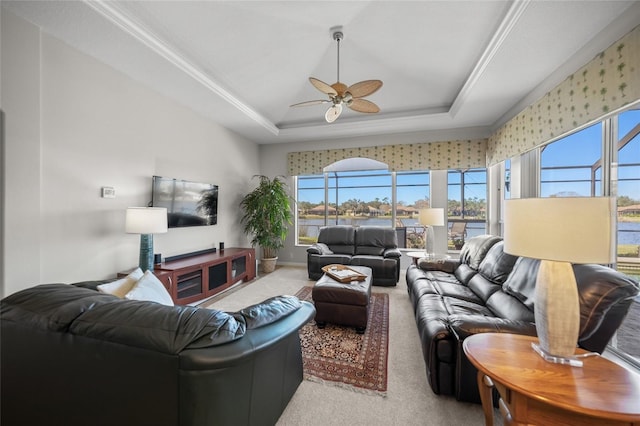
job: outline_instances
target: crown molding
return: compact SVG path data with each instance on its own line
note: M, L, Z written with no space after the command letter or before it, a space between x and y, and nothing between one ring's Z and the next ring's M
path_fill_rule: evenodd
M522 15L529 5L532 0L517 0L513 2L495 33L474 67L454 101L449 111L452 118L457 114L472 92L473 88L505 41L512 30L516 25Z
M129 16L113 2L98 0L83 0L85 4L103 16L111 22L135 38L156 53L178 68L212 92L230 104L272 134L278 136L280 129L275 124L239 99L189 61L182 55L176 52L174 48L165 42L151 31Z

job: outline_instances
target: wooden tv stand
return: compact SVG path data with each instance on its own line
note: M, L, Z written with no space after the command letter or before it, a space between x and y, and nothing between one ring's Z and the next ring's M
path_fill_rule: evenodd
M155 265L154 274L166 287L175 303L182 305L196 302L214 295L228 288L242 280L247 281L253 280L256 275L255 250L251 248L227 248L223 250L210 253L193 255Z

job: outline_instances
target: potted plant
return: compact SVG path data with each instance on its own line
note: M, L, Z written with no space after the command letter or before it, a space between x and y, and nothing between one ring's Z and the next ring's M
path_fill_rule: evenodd
M259 245L262 249L262 268L265 273L272 272L275 268L278 250L284 246L284 242L289 230L288 226L292 224L291 200L287 190L287 186L282 176L277 176L272 179L262 175L256 175L260 180L259 185L251 192L245 195L240 205L244 212L240 222L244 225L244 232L248 235L254 235L251 241L252 245Z
M454 237L453 240L454 246L456 250L461 250L464 245L465 242L463 237Z

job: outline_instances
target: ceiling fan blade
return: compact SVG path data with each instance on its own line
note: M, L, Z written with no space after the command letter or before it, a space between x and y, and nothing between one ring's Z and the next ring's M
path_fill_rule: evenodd
M311 100L313 101L308 101L297 103L289 106L292 107L296 107L309 106L321 104L326 103L332 102L329 100Z
M379 107L374 103L370 101L363 99L355 99L347 106L353 110L358 112L367 113L376 113L380 111Z
M350 86L347 90L354 98L358 98L370 95L377 91L383 84L381 80L366 80L354 84Z
M320 91L328 95L332 96L336 96L337 92L334 88L327 84L313 77L310 77L309 80L313 86L319 90Z

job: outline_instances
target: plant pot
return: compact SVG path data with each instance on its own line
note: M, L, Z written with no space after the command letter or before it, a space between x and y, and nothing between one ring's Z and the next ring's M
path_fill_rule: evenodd
M274 271L276 266L277 261L278 257L273 257L275 258L263 258L261 261L262 271L265 273L270 273Z

